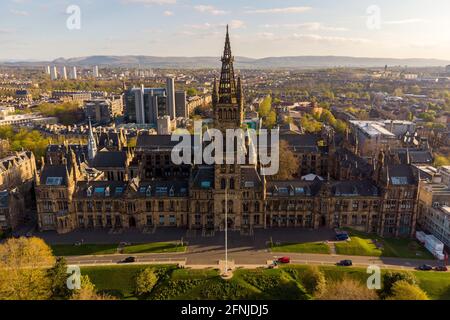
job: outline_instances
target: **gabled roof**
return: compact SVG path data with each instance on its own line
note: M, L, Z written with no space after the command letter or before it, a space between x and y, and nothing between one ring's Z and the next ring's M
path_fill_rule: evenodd
M98 152L92 162L92 167L97 168L126 168L127 152L125 151L100 151L102 152Z
M68 179L67 172L71 170L70 169L69 165L45 165L40 175L40 183L43 185L54 185L63 186L67 186L68 181L66 180Z
M365 180L361 181L340 181L332 183L331 188L331 195L338 197L343 196L341 197L364 196L368 197L375 196L379 196L380 192L378 188L373 181L369 180Z
M417 184L417 181L414 175L413 169L411 165L400 164L398 165L389 165L387 166L389 175L389 183L393 185L413 185Z

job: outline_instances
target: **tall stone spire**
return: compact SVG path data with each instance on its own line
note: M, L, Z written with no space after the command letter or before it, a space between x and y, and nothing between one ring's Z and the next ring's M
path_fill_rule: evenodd
M219 87L219 103L227 103L229 104L237 102L236 95L236 85L233 62L234 64L234 58L232 54L229 33L229 28L227 24L226 37L224 51L221 61L222 61L222 66L220 82Z
M94 159L97 153L97 144L93 133L90 116L89 118L89 127L88 146L88 160L91 161Z
M213 104L215 124L215 128L222 130L238 128L242 126L244 116L243 109L243 94L240 82L237 86L233 65L234 59L231 50L229 31L228 25L227 27L225 43L223 55L221 59L222 65L220 80L218 90L216 86L213 91Z

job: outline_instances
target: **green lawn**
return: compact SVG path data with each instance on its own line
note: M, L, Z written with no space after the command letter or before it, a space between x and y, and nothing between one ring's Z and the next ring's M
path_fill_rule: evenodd
M118 244L84 244L79 246L71 245L51 245L54 256L71 256L94 255L105 255L118 253ZM154 243L138 244L124 247L122 252L125 254L154 253L163 253L186 252L186 246L182 246L174 243L162 242Z
M289 243L278 245L274 245L271 247L271 251L274 252L297 253L302 253L325 254L330 254L330 250L329 246L325 243L321 242L312 242L310 243Z
M92 255L102 255L113 254L117 253L117 244L84 244L79 246L71 245L51 245L51 248L55 256L71 256Z
M174 243L162 242L157 243L152 243L140 244L129 246L123 247L123 253L126 254L153 253L164 253L185 252L187 246Z
M405 239L383 238L377 236L373 234L366 234L358 231L350 230L349 232L351 241L346 241L340 242L335 245L337 254L348 255L373 256L396 257L414 259L434 259L434 257L421 245L415 240L411 239ZM379 244L378 248L375 242Z
M235 271L233 279L225 281L220 278L218 270L208 269L202 270L178 269L174 266L158 266L126 265L120 266L82 267L82 274L88 275L99 291L116 296L121 299L135 299L168 300L174 299L187 300L258 300L265 299L302 300L311 298L302 285L302 273L307 266L287 265L277 269L260 269L248 270L240 269ZM448 273L428 272L413 272L419 281L419 285L428 295L432 299L450 300L450 277ZM148 267L153 268L159 277L159 281L150 295L143 297L136 296L134 292L135 284L135 278L138 272ZM329 266L322 266L321 269L329 281L342 279L344 277L349 277L365 283L368 276L364 268L348 268ZM387 271L383 270L383 274Z

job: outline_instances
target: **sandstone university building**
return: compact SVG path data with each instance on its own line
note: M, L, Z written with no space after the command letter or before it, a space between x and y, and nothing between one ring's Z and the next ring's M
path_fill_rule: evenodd
M299 160L298 179L286 181L275 181L261 175L258 165L174 165L171 159L171 150L179 142L172 142L170 135L154 135L144 132L138 136L136 148L127 148L120 143L120 139L107 138L118 144L101 145L101 139L93 134L91 129L88 145L73 145L49 146L44 165L37 175L36 195L40 230L56 230L59 234L85 228L92 230L99 228L118 229L127 228L148 229L174 227L207 231L223 229L226 223L229 228L250 235L256 228L277 228L292 227L307 229L350 227L384 236L407 237L413 235L416 225L418 180L410 164L391 158L382 151L369 163L356 155L355 147L345 139L339 143L333 130L320 134L281 134L280 139L285 140ZM229 35L227 30L220 81L214 83L213 96L214 127L221 130L242 127L245 115L243 84L240 78L235 76ZM229 211L225 222L225 207Z

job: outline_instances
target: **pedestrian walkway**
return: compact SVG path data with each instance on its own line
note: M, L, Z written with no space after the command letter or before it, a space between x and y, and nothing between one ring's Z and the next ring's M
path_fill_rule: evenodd
M327 244L329 246L330 250L330 254L335 255L337 254L336 249L335 243L333 242L328 241Z

